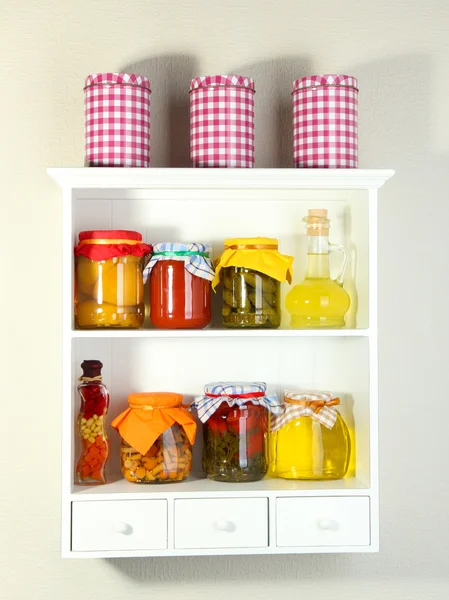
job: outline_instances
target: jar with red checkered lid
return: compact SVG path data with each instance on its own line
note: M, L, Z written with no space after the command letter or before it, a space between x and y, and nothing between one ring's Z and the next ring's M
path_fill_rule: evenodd
M198 77L192 80L190 86L190 154L193 167L254 167L254 81L249 77L230 75L219 75Z
M324 168L354 168L358 166L358 84L356 78L348 75L327 74L306 77L296 80L293 84L293 150L295 167Z
M85 82L85 166L136 167L150 167L150 82L145 76L125 73L101 73L89 75Z

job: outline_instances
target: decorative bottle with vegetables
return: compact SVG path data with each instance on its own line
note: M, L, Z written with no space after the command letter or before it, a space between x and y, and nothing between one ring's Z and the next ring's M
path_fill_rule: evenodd
M108 391L102 380L101 372L103 365L99 360L85 360L81 365L84 374L79 378L78 390L81 400L81 406L77 421L77 427L82 447L80 456L76 466L75 475L75 481L80 485L106 484L106 465L109 454L109 443L106 431L106 416L108 411L110 398Z

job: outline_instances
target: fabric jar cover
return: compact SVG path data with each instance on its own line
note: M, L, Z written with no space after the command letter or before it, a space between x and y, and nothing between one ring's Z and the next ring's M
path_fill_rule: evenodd
M254 82L250 77L229 75L199 77L191 80L190 89L190 154L193 167L254 167Z
M272 414L277 415L282 414L282 407L276 395L277 394L266 394L266 383L262 382L216 382L207 384L204 389L204 395L195 397L191 406L197 409L198 417L202 423L206 422L216 411L222 403L226 402L229 407L234 406L240 407L248 403L262 406L269 410Z
M215 273L213 263L210 258L211 248L208 244L198 243L172 243L164 242L153 245L153 255L143 271L144 282L146 282L153 268L158 261L183 261L185 265L185 269L191 274L207 280L212 281Z
M281 413L273 417L270 426L270 431L277 431L290 422L305 416L317 421L329 429L332 429L337 419L337 412L334 407L340 403L340 399L329 392L324 392L306 391L302 392L292 391L286 391L284 394L284 403Z
M293 150L295 167L328 168L354 168L358 166L358 83L356 77L345 75L327 74L306 77L296 80L293 85Z
M215 277L212 283L212 287L214 290L220 280L220 272L222 268L229 267L242 267L261 272L268 276L281 282L288 281L290 284L292 280L292 269L293 257L281 254L278 250L278 240L275 238L254 237L256 238L229 238L224 241L225 249L221 256L217 259Z
M196 423L190 412L181 406L183 398L181 394L166 392L143 393L129 394L128 399L129 407L112 421L111 426L118 431L123 439L132 447L142 454L145 455L159 436L176 423L183 428L190 443L194 444L196 433Z
M138 167L150 167L150 82L145 76L123 73L90 74L85 81L85 166Z
M150 254L152 250L151 246L142 242L142 236L139 232L124 230L96 230L92 231L83 231L79 233L79 242L74 251L76 256L83 256L91 260L100 261L111 258L130 255L135 256L144 256Z

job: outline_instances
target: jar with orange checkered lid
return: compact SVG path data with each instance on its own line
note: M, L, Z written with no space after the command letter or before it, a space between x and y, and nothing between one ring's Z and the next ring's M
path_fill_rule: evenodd
M329 392L289 391L285 394L282 414L270 416L269 451L269 473L274 477L297 480L311 480L340 479L344 477L348 470L351 453L351 443L349 429L336 407L340 404L340 399Z

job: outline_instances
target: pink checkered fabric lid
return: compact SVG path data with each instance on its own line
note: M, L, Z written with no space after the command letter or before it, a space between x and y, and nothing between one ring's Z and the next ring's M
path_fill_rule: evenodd
M334 426L338 414L334 406L340 403L340 399L329 392L305 391L285 391L284 396L283 413L272 417L270 428L271 431L277 431L290 422L303 417L309 417L330 429Z
M325 74L323 75L316 75L303 77L294 81L292 93L305 88L325 86L333 86L350 87L355 88L358 92L358 82L356 78L352 76L340 74Z
M126 85L131 85L141 87L151 91L151 87L150 80L142 75L123 73L95 73L87 76L85 80L85 88L94 85L113 85L117 84Z
M226 75L216 75L214 76L203 76L192 79L190 83L190 91L203 87L233 86L246 88L255 92L255 87L254 80L246 76Z

